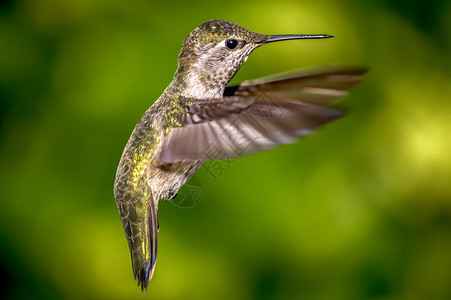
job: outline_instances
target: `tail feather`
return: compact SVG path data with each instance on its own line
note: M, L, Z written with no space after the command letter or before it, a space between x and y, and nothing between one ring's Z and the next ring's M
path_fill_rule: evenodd
M121 216L124 229L130 249L132 264L134 278L143 291L146 291L148 284L152 277L155 269L157 250L157 245L158 223L155 205L152 197L147 201L128 201L118 205Z
M149 282L152 278L154 273L156 263L157 251L157 243L158 223L155 206L153 201L149 201L147 218L142 225L144 230L142 231L144 236L141 245L136 245L134 251L130 248L132 255L132 262L134 277L143 291L146 291Z

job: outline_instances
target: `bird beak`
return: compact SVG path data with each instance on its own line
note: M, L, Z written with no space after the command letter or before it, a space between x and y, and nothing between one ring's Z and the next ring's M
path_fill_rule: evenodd
M267 35L267 39L260 42L261 43L268 43L272 42L288 40L303 39L320 39L331 38L334 36L324 34L320 34L308 35L300 34L302 35Z

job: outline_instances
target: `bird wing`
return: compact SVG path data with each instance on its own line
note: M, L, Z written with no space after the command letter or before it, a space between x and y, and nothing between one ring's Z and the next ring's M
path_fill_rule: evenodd
M180 125L172 129L165 138L160 156L160 164L165 164L189 160L229 159L272 148L277 145L291 143L300 137L311 133L319 126L341 117L343 113L330 105L346 95L348 89L359 82L366 68L332 68L306 73L298 73L268 77L246 82L225 88L223 99L199 100L185 99L187 109L177 117Z

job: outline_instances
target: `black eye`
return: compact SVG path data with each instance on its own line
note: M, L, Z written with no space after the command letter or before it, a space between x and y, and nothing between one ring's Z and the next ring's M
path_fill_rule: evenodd
M238 44L238 41L234 39L229 39L224 43L226 43L226 47L229 49L231 49L231 50L236 48Z

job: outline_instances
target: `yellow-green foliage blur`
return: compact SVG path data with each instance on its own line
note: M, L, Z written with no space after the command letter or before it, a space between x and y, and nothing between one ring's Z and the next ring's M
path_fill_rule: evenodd
M451 299L451 2L446 0L404 2L400 1L264 0L198 1L42 0L0 1L0 299L412 299ZM171 81L176 68L178 54L184 37L199 24L214 18L227 19L255 31L268 34L323 33L334 35L335 39L281 42L264 46L253 53L232 82L318 65L347 64L368 66L371 70L342 104L350 114L295 144L221 164L204 166L195 176L193 185L202 191L195 206L161 202L159 209L160 233L156 273L144 295L133 280L129 251L112 192L116 168L123 149L137 121Z

